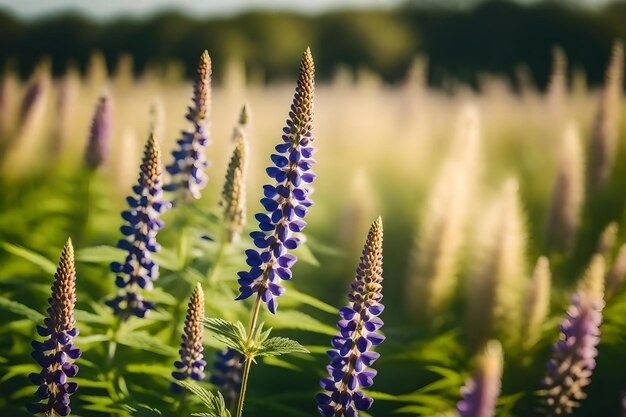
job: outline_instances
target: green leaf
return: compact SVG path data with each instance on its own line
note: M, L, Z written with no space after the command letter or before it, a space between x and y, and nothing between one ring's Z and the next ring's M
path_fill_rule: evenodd
M174 357L177 353L177 349L174 348L165 344L160 340L145 332L133 332L131 333L123 334L116 339L120 344L169 357Z
M303 244L293 251L293 254L297 256L300 261L307 263L314 266L319 267L320 264L308 245Z
M203 321L205 326L211 333L212 331L214 337L229 347L237 350L245 354L245 349L247 337L246 331L242 323L238 322L235 324L225 320L217 318L208 318Z
M107 334L95 334L93 335L85 336L81 336L79 335L76 339L76 343L79 345L87 345L89 344L103 342L111 340L111 336Z
M29 249L16 245L6 242L2 242L0 245L8 252L14 255L18 256L39 267L45 272L52 275L56 272L56 265L50 260L44 256Z
M215 417L230 417L230 413L226 407L224 400L221 394L217 391L215 394L196 384L180 381L179 384L186 388L197 396L207 409L207 413L191 414L196 415Z
M122 407L136 417L159 417L163 414L157 409L143 405L135 405L131 406L129 405L125 405Z
M258 347L256 354L258 356L278 356L291 353L311 353L297 341L291 339L280 337L275 337L267 340Z
M32 372L42 371L40 367L39 370L35 364L19 364L5 368L5 372L0 379L0 384L16 376L23 375L27 375Z
M291 286L285 296L290 298L303 304L308 305L317 309L334 315L338 314L338 309L318 299L307 294L301 292L292 287Z
M0 296L0 309L6 310L35 322L40 322L44 320L44 316L38 312L20 303L8 299Z
M76 251L76 260L80 262L100 264L108 264L112 262L119 261L124 258L125 251L116 247L105 245L97 246L80 249Z
M153 364L128 364L126 367L126 371L130 373L139 374L151 375L169 378L172 371L172 367L163 365Z
M158 253L153 254L153 257L160 267L167 270L172 271L181 271L183 267L182 262L180 261L176 252L162 247Z
M269 356L265 358L264 357L263 363L268 365L282 368L287 369L294 371L301 371L301 368L288 362L273 356Z
M81 322L95 324L104 324L106 325L111 323L113 316L109 314L104 316L96 314L83 310L75 309L74 312L75 317L78 322Z
M280 315L273 315L268 318L269 322L274 328L281 329L301 330L316 333L333 336L337 333L336 329L323 323L312 317L304 313L293 310L282 311Z

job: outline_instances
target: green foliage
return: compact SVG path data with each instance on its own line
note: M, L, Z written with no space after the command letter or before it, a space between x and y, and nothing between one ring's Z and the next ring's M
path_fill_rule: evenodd
M296 341L287 338L279 337L273 337L261 342L256 352L256 356L278 356L293 353L311 353Z
M26 318L34 322L38 323L43 322L44 316L36 311L18 302L10 300L6 298L0 296L0 309L7 311Z
M206 318L204 322L205 327L211 332L215 338L229 347L237 350L242 353L246 353L246 344L247 336L245 328L241 322L234 324L225 320L217 318Z
M230 413L226 407L221 393L217 392L214 394L205 389L197 384L181 381L180 385L187 389L197 396L205 407L207 412L199 413L193 413L192 416L213 417L230 417Z
M133 416L138 417L159 417L163 414L158 410L154 408L144 405L139 405L137 406L124 406L125 409L130 412Z
M0 246L8 252L14 255L18 256L27 261L39 267L43 271L48 274L53 275L56 271L56 265L46 257L26 248L6 242L1 242Z

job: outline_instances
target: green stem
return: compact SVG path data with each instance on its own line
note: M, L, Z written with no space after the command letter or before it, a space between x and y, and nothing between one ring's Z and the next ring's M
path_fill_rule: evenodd
M247 384L252 364L252 357L249 352L246 352L246 357L242 377L242 382L238 401L237 412L237 417L243 417L243 411L244 399L247 387ZM248 333L246 344L247 350L252 346L252 341L259 315L261 304L261 297L258 293L252 313L252 317Z
M181 396L177 409L177 414L181 417L186 417L186 407L188 395L188 390L185 388Z
M171 334L170 335L170 345L175 345L180 335L178 325L185 308L185 302L187 297L188 287L187 281L183 279L180 284L176 289L181 291L178 298L181 301L175 305L172 317L172 321L173 325ZM190 249L185 226L183 226L179 236L178 249L179 261L183 271L186 267L188 262Z
M117 339L120 331L122 327L122 321L121 317L115 315L115 321L112 328L113 332L107 348L107 355L105 363L105 369L109 370L112 366L115 356L117 348Z
M79 213L81 213L81 217L78 225L79 229L77 234L76 245L77 247L84 246L84 241L89 234L90 224L90 220L92 212L92 206L94 202L93 187L94 179L96 176L96 170L87 170L84 174L84 186L82 194L82 202Z

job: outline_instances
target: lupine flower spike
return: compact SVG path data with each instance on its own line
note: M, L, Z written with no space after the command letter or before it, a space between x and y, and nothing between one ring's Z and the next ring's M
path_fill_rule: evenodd
M573 296L571 304L561 325L561 338L553 347L553 355L548 364L548 374L544 380L546 412L548 416L569 415L587 395L582 391L590 382L591 375L596 364L597 346L600 341L600 325L602 321L605 264L604 259L601 255L595 255L579 289Z
M546 257L541 256L537 261L532 277L531 281L528 283L523 306L522 322L520 334L522 344L526 347L530 347L537 343L541 335L542 326L548 316L550 303L551 275L549 261Z
M385 338L378 332L384 323L379 317L383 310L381 289L382 291L383 227L380 216L371 226L348 298L349 304L340 310L341 320L337 323L340 333L332 339L333 349L328 351L331 362L327 369L330 377L321 380L321 385L325 392L317 395L318 409L323 417L351 417L358 416L358 410L366 411L371 407L373 400L365 395L361 389L372 386L376 371L369 368L381 355L371 350L372 346L380 344Z
M84 156L85 164L89 169L94 170L104 164L108 158L110 137L112 124L112 102L110 97L103 95L100 99L96 107L89 133L88 141Z
M224 351L217 353L217 359L214 364L214 371L210 377L210 382L216 386L224 399L226 407L230 409L232 405L236 403L241 389L244 356L235 349L229 348Z
M190 378L196 381L200 381L204 379L204 368L206 365L203 354L203 333L204 307L204 295L199 282L193 291L188 307L184 329L182 336L181 349L179 350L180 360L174 363L177 370L171 374L176 379L182 381Z
M501 387L501 379L503 364L503 356L501 346L499 342L493 340L488 342L485 350L479 360L478 366L472 378L469 379L461 391L463 398L457 404L457 409L460 417L493 417L495 413L496 402L499 396Z
M291 268L298 258L287 252L298 247L302 240L293 234L301 232L307 224L303 219L312 203L309 197L311 190L309 186L316 177L311 171L312 165L316 162L312 159L314 138L312 134L313 122L314 78L314 63L308 47L301 61L300 71L292 106L282 138L283 142L275 147L277 153L270 156L274 166L267 167L266 173L276 182L264 186L264 197L260 200L266 212L255 215L259 223L259 230L250 234L257 249L246 250L247 260L250 270L239 272L240 294L237 299L245 299L256 293L266 303L270 312L275 313L277 308L277 297L285 293L280 281L291 279L292 275Z
M248 106L244 105L241 110L239 117L238 122L233 130L232 141L236 144L240 137L246 138L247 134L246 130L249 123L250 116Z
M212 71L211 62L208 52L204 51L201 56L193 92L192 103L186 115L187 120L192 124L191 131L182 131L182 138L177 141L178 147L171 153L175 160L165 168L172 178L164 189L168 191L178 191L185 201L201 198L200 192L208 182L208 177L205 171L209 164L204 151L209 141L209 116L211 100L211 75Z
M36 341L32 343L34 350L32 355L42 368L41 373L32 373L28 376L34 384L39 385L36 395L42 402L28 404L27 408L32 414L43 413L51 417L58 415L67 416L70 412L70 395L74 393L78 386L76 382L69 382L69 378L76 376L78 368L73 362L81 356L81 351L73 344L73 340L78 334L78 330L75 326L74 309L76 300L75 289L75 283L76 275L74 261L74 253L71 241L69 238L62 252L52 288L52 293L49 299L48 317L44 318L44 326L37 326L37 331L39 335L47 338L43 343Z
M223 187L221 204L223 208L223 214L226 227L226 240L231 243L236 241L240 238L241 231L246 221L246 162L247 144L245 130L245 122L247 118L245 106L242 111L242 115L239 126L237 126L242 128L236 131L239 133L236 139L236 144L227 170L225 182Z
M624 52L622 42L616 41L613 46L611 58L605 76L604 86L601 92L598 105L593 124L588 149L589 159L588 163L589 169L587 173L588 185L588 191L593 192L604 186L610 178L618 144L620 117L620 106L622 94L624 77Z
M125 238L120 240L117 245L120 249L124 249L128 253L123 263L113 262L110 266L111 271L117 274L116 285L122 290L119 295L105 304L113 308L115 314L126 320L132 316L144 317L149 309L154 308L154 303L144 300L137 290L151 290L159 272L158 264L153 260L151 254L157 252L160 247L156 240L157 233L165 225L160 218L162 213L171 207L171 203L163 199L162 184L161 154L160 149L153 135L151 135L145 147L143 159L140 169L138 184L133 187L134 196L126 197L130 208L122 213L122 218L127 222L120 229Z

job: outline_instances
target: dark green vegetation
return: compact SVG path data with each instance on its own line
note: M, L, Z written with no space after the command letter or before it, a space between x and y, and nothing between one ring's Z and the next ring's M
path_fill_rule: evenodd
M416 55L421 54L430 57L429 83L442 86L448 78L477 84L479 73L500 73L515 78L515 69L522 64L528 66L540 87L546 85L551 59L550 52L555 43L562 46L574 66L583 67L594 85L601 81L606 57L613 39L626 36L626 3L615 3L597 11L544 3L527 6L497 0L482 3L469 10L456 11L443 8L406 8L394 11L335 12L312 17L286 13L249 12L236 17L195 19L172 12L161 13L143 22L122 18L106 23L97 23L75 15L56 16L29 23L0 12L0 67L13 58L25 76L43 56L54 57L54 72L61 75L69 61L84 69L92 50L103 50L111 70L123 52L133 55L137 73L150 65L158 66L169 60L181 61L190 77L196 57L203 48L210 50L216 63L216 75L219 80L229 57L243 58L251 75L268 79L283 78L297 70L299 52L305 44L318 51L319 79L329 78L338 64L353 68L366 67L382 74L388 80L400 80Z

